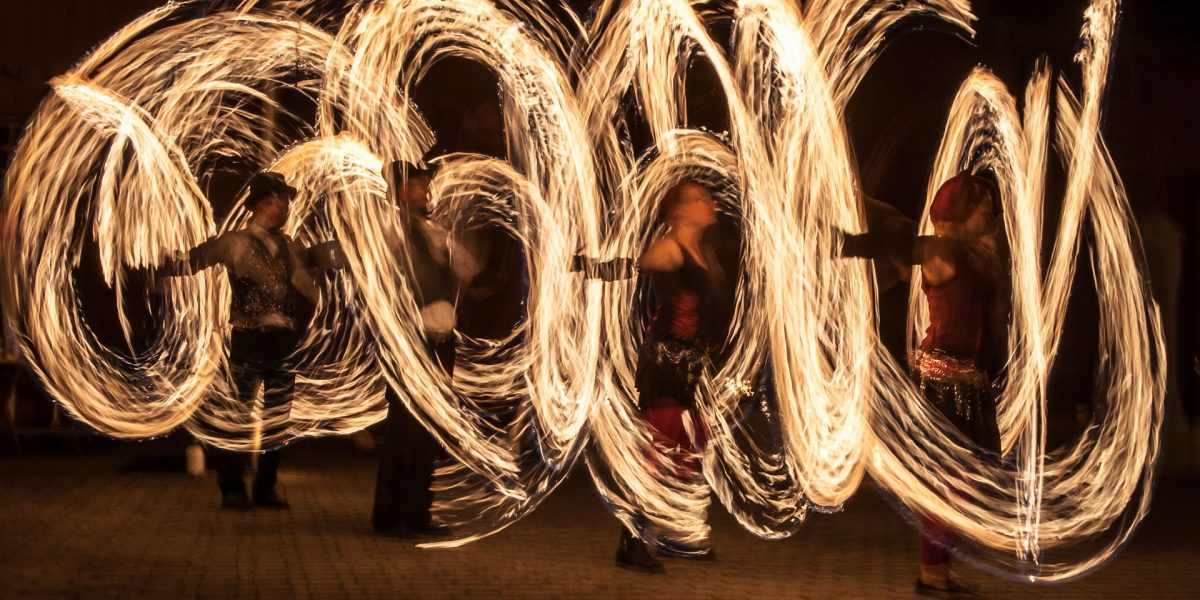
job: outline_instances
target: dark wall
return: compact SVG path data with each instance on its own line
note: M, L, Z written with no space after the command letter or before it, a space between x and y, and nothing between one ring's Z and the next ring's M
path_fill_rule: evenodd
M0 174L7 165L22 128L42 98L49 90L48 81L55 76L64 73L93 47L139 15L163 3L155 0L122 0L115 2L102 2L90 0L41 0L34 2L5 0L0 6Z
M91 0L41 0L33 2L5 0L0 11L0 121L24 122L48 90L47 82L53 77L66 71L92 47L105 39L138 16L163 3L159 0L125 0L106 2Z

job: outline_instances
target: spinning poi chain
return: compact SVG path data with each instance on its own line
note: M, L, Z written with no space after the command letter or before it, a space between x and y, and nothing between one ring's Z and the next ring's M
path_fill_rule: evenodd
M334 36L305 21L314 7L297 0L179 20L180 5L167 5L131 23L60 78L30 124L5 180L4 303L22 352L50 395L80 420L112 436L143 439L184 426L208 443L233 449L279 444L295 437L354 431L382 419L390 386L455 459L437 475L441 518L460 534L449 546L494 533L532 511L584 457L602 496L620 519L644 518L687 536L703 537L710 489L745 528L767 539L792 535L811 509L834 510L856 492L866 472L912 514L936 514L968 540L975 560L1030 581L1066 580L1096 568L1128 539L1148 509L1163 412L1166 359L1159 315L1139 268L1140 250L1121 183L1100 135L1101 111L1119 6L1117 0L1094 0L1083 17L1079 91L1040 64L1024 92L1023 112L1005 86L983 67L967 76L951 109L928 193L958 170L988 170L998 177L1013 277L1008 363L998 406L1005 455L1000 465L984 461L922 397L878 339L870 263L838 257L838 232L864 230L859 188L841 115L848 100L896 27L916 14L972 33L966 0L887 1L745 0L731 4L733 36L728 50L713 43L701 14L686 0L602 0L577 31L555 20L541 4L475 0L396 0L358 5ZM405 233L380 173L385 159L419 160L435 139L409 95L432 62L453 54L492 68L500 83L510 160L463 154L444 157L433 189L435 212L456 227L488 222L522 243L527 277L526 318L503 340L459 338L460 356L453 383L424 353L407 262L385 250ZM306 244L337 238L346 252L346 268L334 275L297 354L297 392L284 428L243 417L226 361L229 281L215 271L155 282L155 339L138 347L123 307L148 297L130 278L248 219L240 205L220 224L204 194L218 160L234 156L282 173L300 190L285 231ZM605 258L637 256L655 233L658 198L685 176L705 181L744 233L729 360L702 380L698 414L708 435L702 483L676 476L635 409L633 371L642 334L633 281L594 282L568 270L575 252ZM1088 229L1097 286L1103 408L1077 442L1051 455L1045 450L1046 380L1056 357L1081 234ZM87 243L98 246L103 279L115 292L127 349L102 344L84 318L75 275ZM728 137L685 128L684 81L694 57L711 63L729 105ZM1067 168L1068 184L1049 262L1042 266L1044 180L1052 136ZM645 156L634 156L626 142L622 101L632 91L657 145ZM309 98L317 109L313 119L291 114L276 93L286 87ZM928 316L921 294L913 292L909 330L923 332ZM485 418L496 405L516 408L511 420Z

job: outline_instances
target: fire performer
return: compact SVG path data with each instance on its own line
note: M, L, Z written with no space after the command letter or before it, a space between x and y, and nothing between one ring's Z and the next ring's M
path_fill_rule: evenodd
M720 319L717 315L724 297L725 278L712 237L717 220L716 206L712 194L701 184L690 180L675 185L664 195L658 217L669 227L667 234L651 244L638 260L638 269L649 278L654 301L654 311L648 334L639 352L636 379L640 408L644 417L654 430L655 443L664 449L674 464L668 466L684 477L700 477L699 461L705 439L703 429L695 415L696 389L704 368L708 364ZM655 573L663 572L663 565L651 552L647 543L626 528L622 534L616 558L617 565L623 568ZM715 559L715 552L709 547L685 547L667 541L660 546L661 553L686 558Z
M911 262L921 266L921 285L929 306L930 322L920 346L909 359L913 375L925 399L982 452L999 454L1000 444L994 396L990 393L992 376L1002 368L1004 357L1004 333L1007 323L1006 263L999 241L999 225L989 184L982 178L963 172L946 181L936 193L929 215L935 233L909 243ZM971 591L955 580L951 571L951 558L957 538L954 532L934 515L921 515L921 568L915 591L928 595L967 593ZM880 258L897 253L896 247L907 247L892 236L871 233L849 237L843 250L847 255Z
M188 256L165 268L167 275L188 275L220 264L228 270L232 289L230 324L232 328L229 363L245 417L253 407L255 393L261 384L263 392L263 439L276 439L286 426L296 377L289 360L299 344L306 314L316 302L320 291L313 273L334 268L336 244L329 242L305 249L281 231L288 219L290 202L297 193L279 173L263 172L252 177L245 203L252 216L245 228L215 237L188 252ZM290 505L275 490L281 448L264 448L259 457L251 500L243 480L246 456L242 453L214 448L209 451L217 466L223 508L248 509L255 505L284 510Z
M406 252L413 274L412 289L418 304L428 353L448 375L452 377L456 355L455 328L457 324L456 305L459 289L479 272L481 264L465 246L457 243L445 228L430 218L429 196L434 170L394 160L389 167L392 192L403 215L407 249L395 248L394 253ZM379 466L372 518L373 529L379 534L400 537L419 535L444 536L449 532L433 523L430 510L433 499L432 488L435 462L446 455L435 439L408 410L390 387L387 393L388 407L385 428L386 438Z

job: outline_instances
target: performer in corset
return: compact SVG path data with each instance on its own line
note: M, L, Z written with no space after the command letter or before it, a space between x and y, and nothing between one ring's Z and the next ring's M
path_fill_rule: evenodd
M875 232L846 238L845 255L878 258L908 255L912 263L920 266L921 285L929 306L929 325L919 347L909 359L913 376L924 397L981 453L999 454L1000 439L990 381L1003 368L1008 310L1007 269L999 238L1001 232L990 187L985 179L963 172L946 181L939 189L929 212L935 234L904 242ZM971 591L956 581L950 567L957 534L934 515L921 515L921 568L915 591L928 595L965 594Z
M700 477L700 457L705 440L703 427L695 411L696 391L699 380L710 359L720 321L718 315L723 306L725 279L711 235L717 222L716 206L709 189L691 180L674 185L665 195L660 208L660 219L669 228L667 234L653 243L638 260L638 270L650 280L654 310L648 334L639 352L636 379L640 410L654 432L654 441L673 458L671 468L684 477ZM624 528L616 557L617 566L656 574L663 571L662 563L651 553L651 545ZM682 544L666 536L655 544L663 555L713 560L716 554L707 544L696 546Z

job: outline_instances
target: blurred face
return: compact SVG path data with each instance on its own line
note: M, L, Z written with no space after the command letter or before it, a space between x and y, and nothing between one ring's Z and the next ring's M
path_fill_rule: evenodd
M289 214L290 199L284 198L277 195L271 195L259 200L252 209L253 219L262 227L272 230L281 228L286 224Z
M429 202L431 178L426 175L419 175L408 178L404 185L403 196L404 207L412 213L422 215L428 214L429 208Z
M934 235L969 238L979 238L991 234L995 227L995 216L993 210L992 200L990 199L980 203L966 220L960 223L954 222L933 222Z
M681 190L680 201L675 209L672 220L677 224L705 228L717 223L716 205L712 195L706 188L697 184L686 184Z
M966 235L974 237L980 236L988 234L992 230L994 217L992 203L990 198L985 201L980 203L964 224L964 230Z

